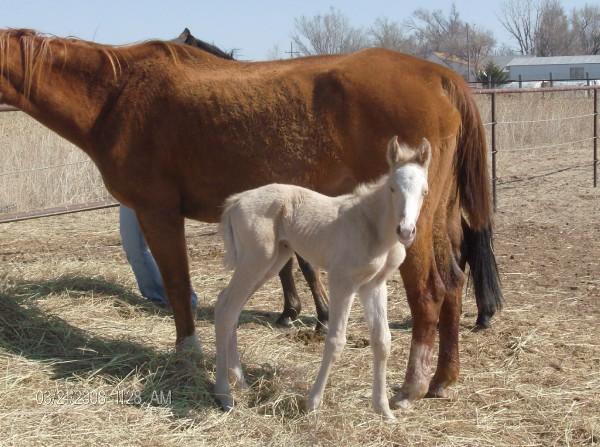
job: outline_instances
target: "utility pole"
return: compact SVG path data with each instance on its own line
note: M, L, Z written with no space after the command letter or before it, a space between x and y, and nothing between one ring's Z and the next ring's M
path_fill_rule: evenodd
M300 52L296 51L293 50L293 42L290 42L290 50L284 53L289 54L289 57L292 58L296 56L300 55Z
M471 61L470 48L469 29L469 25L467 22L466 26L467 56L467 81L470 82L471 80Z

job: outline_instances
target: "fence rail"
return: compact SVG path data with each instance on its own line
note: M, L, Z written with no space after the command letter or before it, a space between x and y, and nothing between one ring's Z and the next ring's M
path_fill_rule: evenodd
M76 204L31 211L0 215L0 224L35 219L45 217L55 216L102 209L110 208L119 206L119 203L113 200L106 200L104 201L90 202L82 204Z

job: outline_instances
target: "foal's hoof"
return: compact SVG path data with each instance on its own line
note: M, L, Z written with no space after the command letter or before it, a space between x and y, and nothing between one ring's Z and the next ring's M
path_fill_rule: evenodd
M288 316L280 315L280 316L276 321L276 325L285 328L291 328L293 325L293 320Z

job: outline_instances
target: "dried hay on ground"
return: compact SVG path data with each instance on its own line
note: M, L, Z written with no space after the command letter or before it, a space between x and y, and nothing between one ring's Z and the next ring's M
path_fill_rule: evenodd
M370 410L371 356L358 302L354 307L349 328L348 346L332 375L322 412L305 415L301 410L303 396L317 372L323 341L308 334L313 308L303 281L298 275L306 316L292 332L271 327L281 305L279 284L274 280L256 294L243 315L239 333L243 362L253 385L247 394L236 393L240 404L232 415L218 411L209 393L214 374L213 304L219 290L225 285L229 275L221 266L222 246L213 226L191 222L188 228L193 284L201 299L197 320L205 356L196 369L173 354L174 327L171 315L141 301L119 245L116 211L94 212L0 226L0 254L3 266L0 287L0 445L21 445L389 445L592 445L600 442L600 346L598 320L600 313L600 220L600 192L589 187L589 178L567 172L521 184L520 188L500 190L501 207L497 215L496 248L508 305L489 332L471 332L476 311L471 294L466 294L461 332L462 373L451 400L423 400L406 412L396 412L400 423L388 426ZM406 364L410 335L410 315L398 276L389 284L393 349L389 370L390 384L400 384Z

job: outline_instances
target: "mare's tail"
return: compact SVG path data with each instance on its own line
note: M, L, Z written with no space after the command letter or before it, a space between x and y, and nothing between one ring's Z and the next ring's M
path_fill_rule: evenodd
M496 311L502 308L503 300L498 271L492 243L493 228L492 221L492 208L490 192L490 181L487 163L487 148L485 131L477 107L466 83L457 77L444 79L444 88L461 115L461 128L457 144L457 152L455 165L458 189L462 208L466 217L463 221L462 267L466 261L470 267L478 310L477 326L489 327L489 321Z

